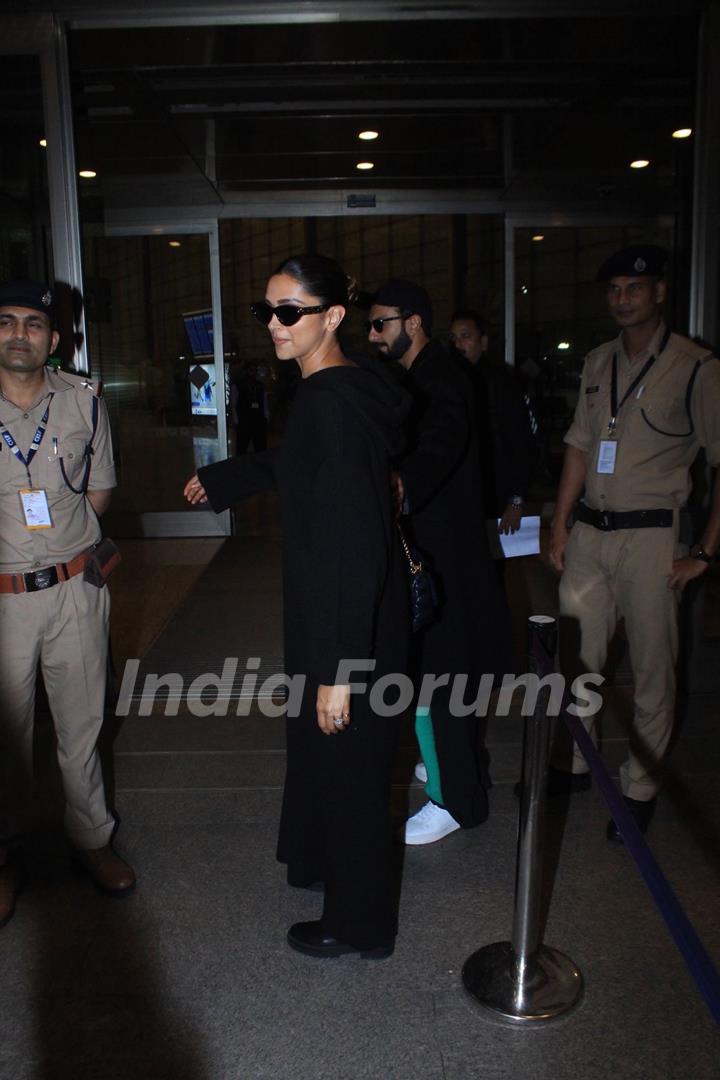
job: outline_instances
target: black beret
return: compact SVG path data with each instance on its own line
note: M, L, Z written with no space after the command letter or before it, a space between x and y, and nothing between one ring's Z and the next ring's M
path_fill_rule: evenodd
M397 307L404 314L410 315L415 314L420 316L424 330L429 336L432 328L432 303L426 290L418 284L403 279L392 279L387 282L376 291L372 298L372 302L382 306Z
M668 259L668 252L663 248L650 244L636 244L617 252L608 258L598 270L597 281L608 281L615 277L638 277L642 276L663 277Z
M54 315L54 297L51 289L45 284L30 280L15 280L0 284L0 306L14 305L44 312L52 319Z

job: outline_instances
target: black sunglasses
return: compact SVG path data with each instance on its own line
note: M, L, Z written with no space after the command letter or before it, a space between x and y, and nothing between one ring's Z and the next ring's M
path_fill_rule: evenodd
M366 321L364 325L367 332L370 332L371 328L377 333L381 333L385 322L408 318L409 316L405 314L396 315L396 316L380 317Z
M281 304L274 308L264 300L250 306L251 314L262 324L268 326L274 315L282 326L289 327L295 325L303 315L319 313L328 309L328 304L304 307L300 307L290 304Z

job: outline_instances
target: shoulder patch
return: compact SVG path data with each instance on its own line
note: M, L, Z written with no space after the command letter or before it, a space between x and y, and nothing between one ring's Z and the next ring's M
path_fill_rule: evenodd
M611 357L617 346L617 340L613 339L602 344L589 351L585 358L586 362L591 360L595 361L603 359L607 357Z
M670 340L678 356L687 362L692 364L699 363L704 364L715 358L709 346L705 343L701 344L682 335L672 333Z

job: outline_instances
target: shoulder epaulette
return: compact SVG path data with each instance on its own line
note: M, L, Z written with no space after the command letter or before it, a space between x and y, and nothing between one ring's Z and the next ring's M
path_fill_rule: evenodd
M585 357L585 362L594 359L603 357L610 354L616 347L616 339L613 339L597 346L588 352Z
M87 374L68 372L61 369L55 372L56 376L66 382L70 387L79 392L88 392L99 399L103 395L103 384L100 379L96 379Z
M712 350L705 344L701 344L691 339L679 334L673 332L671 339L672 344L678 354L689 363L696 364L703 364L712 359L713 355Z

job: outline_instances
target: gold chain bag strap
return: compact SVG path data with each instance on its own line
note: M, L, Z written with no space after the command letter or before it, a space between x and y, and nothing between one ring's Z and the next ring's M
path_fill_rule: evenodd
M410 601L412 624L412 629L415 633L434 621L439 603L438 592L434 577L426 565L426 561L419 551L409 545L400 524L396 523L400 539L407 562L409 571Z

